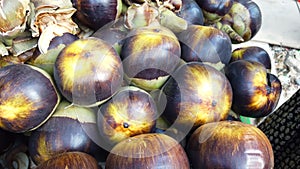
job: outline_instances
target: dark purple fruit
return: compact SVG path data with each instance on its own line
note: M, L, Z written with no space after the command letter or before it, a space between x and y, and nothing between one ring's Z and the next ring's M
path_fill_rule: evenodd
M186 150L192 166L194 168L208 169L217 168L239 169L244 168L252 168L267 169L274 168L274 157L271 143L263 132L255 126L236 121L221 121L219 122L208 123L201 126L196 130L193 133L189 139Z
M156 122L157 115L157 111L155 103L150 94L143 90L139 88L131 86L128 86L123 88L114 95L110 100L100 106L98 113L97 124L100 133L108 143L114 145L119 142L130 137L141 134L148 133L152 132L155 126Z
M190 25L188 28L177 35L179 41L181 45L181 57L184 61L189 62L195 61L202 62L216 63L220 62L224 64L228 64L230 60L231 56L232 48L232 44L230 39L227 34L215 28L207 26L197 25Z
M18 133L25 132L33 130L37 128L47 121L51 116L55 110L59 103L60 97L57 91L50 75L41 69L36 67L23 64L15 64L13 65L6 66L0 69L0 128L12 132Z
M59 154L63 152L71 152L78 151L87 153L91 154L96 158L102 159L100 156L106 156L104 150L97 145L98 143L94 142L94 138L89 137L91 136L96 137L98 134L96 124L96 111L92 109L83 107L79 107L72 105L66 101L62 101L57 109L50 119L42 126L36 130L32 132L29 138L28 145L29 153L33 161L38 165L50 159L54 156Z
M48 50L53 49L57 47L62 44L66 46L67 46L76 40L80 39L79 38L79 37L70 33L65 33L61 36L57 36L53 38L50 42L48 49Z
M15 137L13 133L7 131L0 128L0 138L3 138L1 139L0 140L0 155L5 152L13 145L15 141Z
M35 169L71 169L75 168L79 169L101 169L101 168L98 164L95 158L90 155L86 153L80 152L64 152L66 153L62 153L55 156L37 166Z
M69 101L77 105L89 107L100 105L111 97L120 87L123 81L123 66L120 57L113 47L99 38L90 37L83 39L78 39L64 48L59 54L55 62L54 67L53 75L58 88L62 95Z
M165 82L171 73L176 69L180 62L180 44L177 38L172 31L164 27L160 26L149 26L147 27L141 27L133 30L129 33L124 41L121 52L121 57L123 62L124 70L127 80L132 84L146 90L152 90L160 88Z
M81 22L94 30L96 30L100 28L106 24L113 21L119 17L120 17L122 9L122 1L118 0L72 0L73 5L76 9L77 10L75 14L76 18Z
M182 146L174 139L164 134L150 133L152 134L143 134L132 137L122 141L115 146L111 151L107 158L105 168L109 169L132 168L130 169L151 168L189 169L190 169L189 162L185 152Z
M215 23L223 18L230 10L233 4L233 0L194 0L198 3L202 10L205 18L205 23L208 24Z
M262 24L262 15L261 11L259 7L254 1L250 0L234 0L233 4L228 14L226 14L218 24L218 27L225 32L231 37L232 43L240 43L248 41L252 39L257 33L260 29Z
M218 121L226 119L230 110L232 101L232 90L229 82L223 73L212 67L199 62L191 62L184 64L176 70L165 84L162 89L163 94L165 94L167 103L162 116L171 124L181 127L194 128L206 123ZM159 103L163 101L158 100Z
M257 62L250 61L244 60L238 60L225 67L225 73L232 86L233 95L232 110L236 113L243 116L252 117L257 118L266 116L272 112L275 108L279 100L282 88L280 81L275 75L267 73L266 68L261 64Z
M202 10L197 3L193 0L182 0L182 6L180 10L177 14L180 17L184 19L190 24L199 25L203 25L204 23L204 18Z
M269 55L267 52L267 51L260 47L254 46L250 46L248 47L244 47L238 48L234 50L233 49L232 56L230 62L231 62L242 59L245 60L253 61L258 62L262 64L270 71L271 69L271 60Z

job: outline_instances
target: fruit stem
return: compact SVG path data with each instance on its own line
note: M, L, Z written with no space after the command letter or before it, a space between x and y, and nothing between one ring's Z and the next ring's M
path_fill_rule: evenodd
M159 9L160 13L160 18L159 20L161 25L168 28L174 32L175 33L179 33L187 29L188 25L187 21L184 19L178 16L172 11L164 7L163 7Z
M228 34L231 39L237 42L244 42L244 40L231 26L227 24L223 24L219 22L218 21L217 28L223 31Z
M124 16L124 14L126 14L128 8L126 4L121 0L118 0L117 3L117 12L115 20L116 18L117 20L120 16Z

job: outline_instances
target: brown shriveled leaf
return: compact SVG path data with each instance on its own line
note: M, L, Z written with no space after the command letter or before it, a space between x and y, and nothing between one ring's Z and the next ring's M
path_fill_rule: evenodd
M31 1L34 5L36 8L36 9L48 7L57 8L55 7L62 8L71 8L72 6L72 2L69 0L31 0Z
M159 14L157 8L152 6L147 3L143 3L142 5L136 4L132 4L127 10L125 20L125 26L129 29L131 29L139 27L148 26L154 24L158 24L157 18Z
M0 68L2 68L9 65L18 64L22 63L19 59L18 57L13 56L9 55L9 56L0 57Z
M13 1L9 0L1 0L0 3L0 41L2 41L5 46L11 46L12 42L12 40L25 30L26 28L27 21L30 14L31 13L30 2L29 0L17 0Z
M79 28L77 24L73 21L72 17L76 11L76 9L72 7L72 4L70 0L57 1L51 1L47 0L45 1L37 0L33 0L34 8L35 8L34 12L34 16L31 18L30 27L32 31L32 37L39 37L38 43L38 47L41 53L46 53L51 40L56 36L60 36L64 33L79 34Z
M32 38L29 31L28 32L24 32L20 37L16 38L12 41L12 45L11 48L9 48L10 53L14 56L18 56L37 47L37 44L38 38Z

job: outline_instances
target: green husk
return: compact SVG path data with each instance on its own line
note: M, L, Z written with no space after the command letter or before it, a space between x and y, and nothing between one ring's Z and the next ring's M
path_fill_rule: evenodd
M3 43L0 41L0 56L5 56L9 54L8 51Z
M166 8L163 8L160 12L160 20L159 20L161 25L166 27L173 31L175 33L179 33L187 29L188 25L188 22L184 19L178 16L173 12Z
M55 61L57 57L61 51L65 46L64 44L60 44L59 46L53 49L48 50L46 53L40 54L37 58L30 62L28 63L30 64L40 68L44 70L51 75L53 74L53 69Z

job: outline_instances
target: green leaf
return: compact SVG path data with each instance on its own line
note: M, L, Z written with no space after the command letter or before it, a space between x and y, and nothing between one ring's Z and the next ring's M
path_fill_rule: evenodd
M8 55L8 51L5 46L1 41L0 44L0 56L4 56Z
M19 56L19 55L36 47L37 47L37 44L38 38L29 38L21 40L17 41L19 40L14 40L12 45L11 52L14 56Z
M59 46L53 49L49 50L45 53L44 54L40 54L35 60L28 64L30 64L36 66L44 70L50 74L51 75L53 75L53 67L57 57L62 50L65 46L64 44L60 44Z

